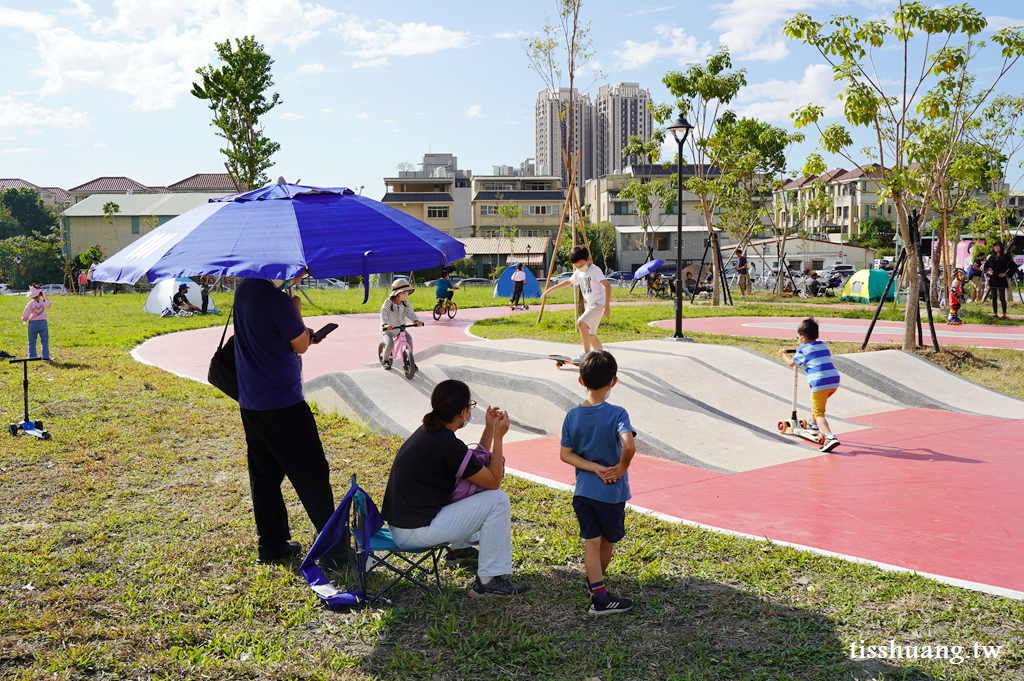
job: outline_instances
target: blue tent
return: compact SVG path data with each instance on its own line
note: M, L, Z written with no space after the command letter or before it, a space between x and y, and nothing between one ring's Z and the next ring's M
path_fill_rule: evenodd
M509 298L513 295L514 283L511 278L512 274L516 271L516 266L520 263L512 263L504 270L495 285L493 297L497 298L501 297ZM523 294L525 298L539 298L541 293L539 284L536 278L529 269L524 266L525 277Z

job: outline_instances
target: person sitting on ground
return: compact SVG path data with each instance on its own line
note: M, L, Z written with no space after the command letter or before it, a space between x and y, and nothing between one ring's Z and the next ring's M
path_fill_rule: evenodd
M395 328L404 324L406 320L411 320L414 326L423 326L423 322L419 321L411 305L408 301L408 296L415 290L406 278L398 278L393 281L391 296L382 304L380 312L381 331L384 346L381 352L380 360L382 365L385 369L391 369L392 365L391 355L394 345L394 341L400 332ZM406 340L412 353L413 347L411 334L406 331Z
M510 276L514 284L514 289L512 297L510 300L510 308L514 308L520 299L522 298L525 305L525 299L523 296L523 292L526 276L522 263L518 263L515 272Z
M186 283L181 283L176 294L172 298L171 306L173 312L178 313L183 311L194 312L201 312L200 308L190 303L187 298L188 286Z
M587 399L565 415L560 445L560 460L575 467L576 484L572 503L580 528L580 535L584 542L584 563L591 602L587 612L591 615L606 615L630 610L633 604L630 599L613 596L607 589L604 579L615 544L625 537L625 503L631 498L627 471L636 449L633 430L626 409L607 403L608 394L617 382L617 362L608 351L596 351L587 355L581 363L579 382L587 389Z
M697 285L697 283L693 276L692 272L687 272L686 277L684 283L684 289L683 293L688 296L693 294Z
M450 303L452 299L454 286L449 278L449 274L447 270L442 270L441 277L437 280L435 293L438 300Z
M431 411L423 417L421 426L402 444L391 467L381 509L381 517L388 522L392 538L399 547L424 547L446 542L454 543L451 552L462 552L446 558L464 560L470 552L477 554L479 568L468 596L476 598L522 594L528 588L509 579L513 569L511 543L511 505L508 495L499 489L504 475L502 443L510 422L508 414L493 406L486 410L484 429L478 445L492 452L488 467L474 456L466 457L470 449L455 434L471 421L476 404L466 383L456 380L446 380L437 384L431 395ZM450 502L459 470L463 470L461 478L485 489L455 502ZM479 552L463 547L477 533L479 538Z
M812 270L808 276L807 283L807 293L811 296L817 296L821 288L821 282L819 282L817 272Z
M648 285L648 297L652 298L664 293L665 288L662 282L662 274L659 272L655 272Z

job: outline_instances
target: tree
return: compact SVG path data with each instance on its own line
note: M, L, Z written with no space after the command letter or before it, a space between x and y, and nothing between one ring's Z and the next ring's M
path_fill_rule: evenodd
M610 267L614 267L615 245L616 231L614 225L606 221L595 224L586 224L585 228L587 232L588 240L592 248L594 261L605 271Z
M30 284L39 284L63 280L63 260L55 237L51 235L43 237L20 235L0 241L0 276L15 288L26 288Z
M584 244L588 244L585 232L580 231L582 216L576 191L577 163L571 152L573 145L574 118L576 101L575 80L577 73L594 55L590 33L590 22L583 23L581 19L582 0L555 0L558 22L553 24L547 14L540 38L524 39L522 44L527 56L530 68L540 76L549 90L553 93L561 83L562 71L560 52L564 52L565 66L569 84L569 103L559 115L559 121L567 120L562 137L568 190L559 231L560 236L567 218L569 222L572 242L576 246L578 233L582 233ZM583 301L579 294L579 288L574 286L574 296L578 313L583 313ZM602 75L595 69L593 73L595 81ZM543 301L538 319L542 316L544 307ZM550 271L546 286L551 284ZM554 258L551 266L552 272L555 264ZM562 241L559 235L555 241Z
M990 185L990 220L994 220L999 226L999 239L1005 242L1010 226L1008 219L1013 213L1008 208L1008 198L1016 185L1004 185L1004 178L1008 178L1013 158L1024 146L1024 96L1017 97L1001 94L993 99L983 113L978 126L968 131L968 135L988 152L988 162L987 180ZM1018 162L1018 169L1024 165Z
M34 233L48 234L59 225L59 221L54 213L46 209L40 196L38 190L30 188L11 188L0 191L0 238L7 238L18 235L30 236Z
M407 172L415 170L415 165L409 162L400 162L396 167L399 172Z
M801 12L783 24L786 35L816 48L833 69L834 80L846 86L840 98L844 103L844 116L851 126L868 128L874 140L871 150L882 174L879 183L882 195L891 199L896 209L900 232L910 263L917 263L919 245L911 240L909 219L916 197L923 197L922 188L911 172L910 143L915 113L935 119L944 106L939 96L918 96L931 81L939 81L959 72L980 46L973 40L988 24L978 11L968 5L930 8L918 2L901 2L888 19L863 22L852 16L835 16L825 25ZM861 165L852 159L853 135L839 122L820 128L825 108L811 103L791 114L797 127L815 126L821 134L821 148L830 153L842 155L855 165ZM1002 29L990 39L1002 47L1003 62L988 93L1024 53L1024 38L1018 29ZM917 304L907 304L902 349L909 351L916 347L915 331L920 312ZM883 50L887 61L895 54L903 55L896 65L903 68L896 78L875 61L875 52ZM919 281L916 267L907 267L908 301L918 301ZM961 133L970 115L959 118ZM921 208L927 208L928 200L919 198ZM887 43L895 42L896 53Z
M510 249L510 254L515 255L515 251L514 247L519 231L516 223L524 209L513 200L503 201L503 196L500 192L495 195L497 203L497 218L499 225L499 232L501 236L509 241Z
M654 166L661 162L661 151L665 138L665 128L657 128L649 140L644 140L638 136L630 136L627 146L622 149L622 155L639 157L646 161L640 174L634 176L626 187L619 192L618 198L633 199L642 231L642 247L646 253L645 263L653 260L654 242L654 234L666 221L676 200L676 192L672 184L664 180L654 180L652 171ZM653 225L653 210L660 209L662 218L658 225Z
M687 140L692 162L692 176L685 180L684 188L698 196L711 243L718 244L714 229L714 215L723 183L718 165L721 148L711 142L719 118L725 113L721 108L730 103L746 83L744 68L729 72L732 66L728 48L720 45L718 52L710 56L704 64L691 64L685 72L669 71L662 80L676 99L676 107L694 127ZM713 257L713 306L720 303L720 276L717 257ZM659 124L665 124L671 117L673 109L666 104L653 107L653 115ZM684 178L676 178L676 182L684 182Z
M219 150L227 157L225 167L237 191L246 191L270 183L265 171L274 164L269 160L281 145L266 138L260 118L282 103L277 92L267 97L267 92L273 85L271 66L274 62L253 35L235 40L234 50L230 39L214 45L224 66L218 69L210 65L196 69L196 73L202 76L202 84L193 83L191 95L209 102L209 107L215 114L212 124L219 130L216 134L227 141L227 148Z
M860 232L850 240L850 244L876 249L892 249L894 245L895 229L891 221L880 215L860 223Z

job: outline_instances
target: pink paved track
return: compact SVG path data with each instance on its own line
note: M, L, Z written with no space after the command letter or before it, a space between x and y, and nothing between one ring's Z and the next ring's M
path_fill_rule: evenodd
M792 339L802 318L798 317L704 317L683 319L682 325L684 331L724 335ZM964 324L959 326L948 326L944 323L936 323L936 333L940 346L947 344L974 347L1024 349L1024 326L1007 326ZM821 341L836 341L862 342L871 320L823 317L819 319ZM872 333L871 343L902 342L903 322L878 321ZM674 318L651 323L658 328L674 329ZM929 328L925 323L923 330L926 344L930 346L931 340Z
M637 456L630 470L633 505L673 518L928 574L944 581L1024 599L1024 517L1019 508L1024 489L1024 468L1021 464L1024 422L909 408L857 419L874 427L844 435L843 446L833 454L731 475L726 475L655 458ZM378 316L374 313L308 318L311 328L333 320L341 327L304 358L305 379L328 372L362 369L374 362ZM159 336L135 349L134 356L171 372L202 380L221 333L220 327ZM533 478L573 485L573 470L559 461L557 438L541 438L505 445L509 466ZM684 319L685 331L792 339L799 318L737 317ZM430 321L414 335L418 351L441 342L478 341L466 332L473 321L509 313L506 307L460 310L455 320ZM1024 348L1024 328L966 325L940 336L940 343ZM821 319L824 340L862 340L867 320ZM881 322L872 339L877 341L902 338L895 322ZM674 329L672 319L654 325Z

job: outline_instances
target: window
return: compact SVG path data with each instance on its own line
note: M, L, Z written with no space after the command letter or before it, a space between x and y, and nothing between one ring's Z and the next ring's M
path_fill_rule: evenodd
M550 183L546 182L523 182L523 190L536 191L545 191L550 189Z
M628 202L614 202L613 205L612 215L629 215L629 206Z
M678 215L678 204L674 203L667 207L665 211L666 214L674 215Z
M661 251L665 251L669 250L669 237L666 236L662 237L655 237L655 250Z
M140 222L138 216L131 216L131 233L134 235L140 234Z
M549 206L527 206L527 214L532 215L547 215L553 213L553 207Z
M449 208L446 206L427 206L427 218L447 219L449 216Z
M480 216L492 216L498 214L497 206L485 205L480 205Z

